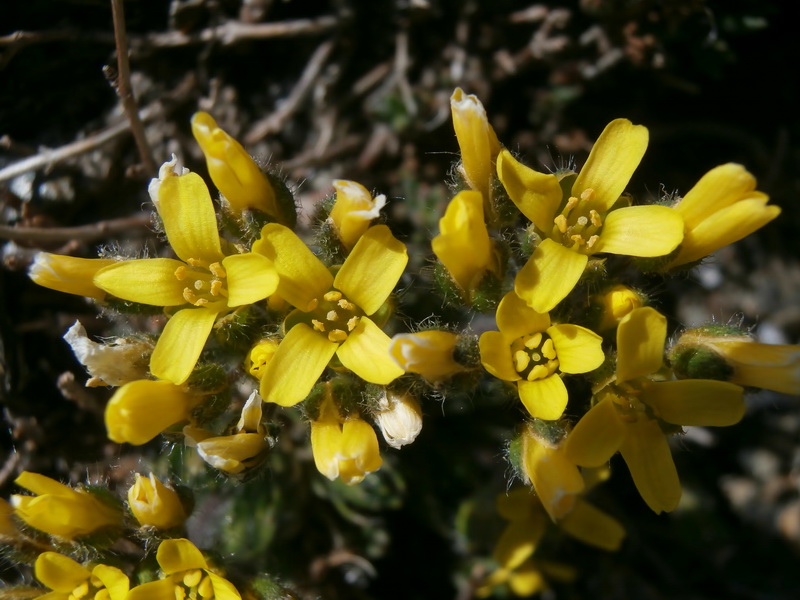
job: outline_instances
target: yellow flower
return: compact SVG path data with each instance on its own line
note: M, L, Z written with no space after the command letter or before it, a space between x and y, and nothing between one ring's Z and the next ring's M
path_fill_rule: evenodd
M634 206L612 209L620 197L644 154L648 141L648 130L642 126L636 126L626 119L617 119L609 124L601 134L568 193L563 193L559 176L540 173L522 165L506 150L500 152L497 162L498 175L511 199L525 216L533 222L543 238L526 264L515 277L515 291L535 310L542 313L550 311L575 287L587 264L589 256L600 252L641 257L655 257L670 254L683 238L683 221L677 212L666 206Z
M233 474L238 474L261 463L269 449L265 428L261 421L262 415L262 401L257 392L253 392L243 407L240 419L230 435L215 436L203 430L188 426L184 428L187 445L196 447L201 458L214 468Z
M756 180L745 168L737 164L730 163L716 167L705 174L699 181L673 208L682 218L685 224L684 238L677 255L666 268L670 268L695 262L725 246L742 239L776 218L782 212L779 207L767 204L769 196L756 190Z
M35 575L38 580L53 591L49 593L38 597L39 600L74 600L78 599L111 600L126 600L129 589L129 581L127 576L118 568L102 564L95 565L90 571L85 567L66 556L55 552L44 552L37 557L35 564Z
M379 469L382 463L375 431L368 423L358 417L342 418L330 393L325 393L321 402L317 419L311 421L311 443L315 464L319 472L329 479L334 480L338 477L346 484L351 485L360 483L366 475Z
M281 213L278 207L274 189L260 168L244 149L241 144L220 128L212 116L204 112L194 113L191 122L192 132L204 155L210 176L215 185L234 211L239 213L248 209L256 209L280 220Z
M335 354L343 366L368 382L385 385L404 373L389 355L390 338L368 317L380 309L396 285L408 261L407 250L384 225L374 226L364 233L334 277L326 267L290 229L277 224L268 224L262 231L262 236L253 246L254 252L260 252L273 261L280 277L277 293L297 308L285 320L286 334L261 380L260 392L265 401L287 406L295 405L306 397Z
M468 302L488 270L499 275L499 262L488 233L484 217L484 210L480 194L472 191L462 191L452 199L439 223L440 232L432 241L432 249L464 294Z
M15 480L16 484L35 494L35 496L19 495L11 495L11 504L14 508L16 516L32 527L51 535L72 539L90 534L102 528L117 526L121 524L121 512L87 491L75 490L48 477L24 470Z
M657 513L674 510L681 496L681 487L662 423L674 425L725 426L737 423L744 414L743 389L731 383L703 379L665 380L662 374L664 344L666 337L666 319L651 307L635 309L621 320L617 332L618 351L615 381L597 392L594 405L581 419L567 438L565 446L567 458L582 466L597 467L608 461L619 450L631 473L634 483L648 506Z
M367 189L357 182L344 180L336 180L333 184L336 190L336 200L330 213L329 220L334 226L340 240L347 250L351 250L361 236L369 227L371 222L380 215L380 211L386 203L386 198L382 194L373 198Z
M110 259L85 259L39 252L35 256L28 273L29 277L37 284L43 287L66 293L88 297L103 301L107 293L95 285L93 281L94 275L102 268L113 264L117 261Z
M597 330L604 331L617 327L619 321L633 310L642 307L643 303L643 299L642 294L626 286L620 284L612 287L603 293L595 296L594 301L602 307L601 320Z
M185 522L187 515L178 495L172 488L167 487L158 480L152 472L147 479L137 472L134 484L130 487L127 494L129 507L134 516L141 525L150 526L160 529L170 529L180 526Z
M516 382L520 398L531 416L546 420L557 420L563 413L568 401L568 392L559 374L564 373L572 374L589 372L597 368L603 363L602 338L586 328L569 324L551 325L549 315L537 313L511 291L503 298L498 307L496 317L499 331L489 331L481 335L479 343L481 362L489 373L505 381Z
M390 354L397 364L407 373L416 373L422 375L425 379L434 384L442 381L457 373L466 370L463 366L454 360L454 351L458 342L459 336L451 332L431 330L410 334L398 334L393 336L389 349Z
M670 359L677 376L683 378L700 376L727 381L746 387L767 389L786 394L800 395L800 345L775 345L758 343L747 335L729 334L719 331L720 327L690 329L681 335L676 344L670 352Z
M152 344L143 340L127 338L113 338L103 343L94 342L87 336L86 331L80 322L76 321L63 337L71 347L76 358L88 371L91 377L86 383L86 387L109 386L118 386L147 376L147 356L152 350Z
M138 380L124 385L116 391L106 406L105 415L105 422L109 438L114 442L141 445L151 440L160 433L171 426L189 418L192 409L200 398L181 387L166 381Z
M487 220L494 221L492 204L492 182L495 172L494 164L500 151L500 144L493 129L489 124L484 107L475 95L465 95L461 88L456 88L450 102L454 128L461 153L461 161L460 169L465 180L471 189L480 192Z
M211 570L201 552L188 539L169 539L161 542L156 554L157 561L161 568L163 575L161 579L137 586L130 590L126 600L175 600L179 598L201 598L205 600L241 600L241 595L229 581Z
M184 383L193 370L217 319L234 308L263 300L277 289L278 277L271 263L262 255L249 253L226 256L222 250L214 208L205 183L198 175L187 171L175 172L176 160L163 164L159 174L160 178L152 180L149 189L151 197L162 219L167 237L179 260L168 258L142 259L119 262L102 269L94 276L94 283L107 292L128 301L178 309L167 323L156 345L150 360L150 370L155 377L179 384Z
M386 391L378 404L378 410L375 416L375 420L381 431L386 442L394 448L400 448L414 441L422 429L422 414L420 405L416 398L408 393L398 394L390 391Z

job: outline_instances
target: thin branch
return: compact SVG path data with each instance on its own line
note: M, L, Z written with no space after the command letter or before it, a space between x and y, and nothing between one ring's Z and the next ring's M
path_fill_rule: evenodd
M89 242L104 238L122 232L128 232L133 229L145 228L149 226L151 219L150 215L142 214L136 216L102 221L86 225L71 227L51 228L29 227L19 227L0 225L0 238L15 241L25 241L38 243L45 242L61 242L70 241Z
M142 122L139 118L137 105L130 84L130 70L124 12L122 0L111 0L118 64L118 75L116 87L116 91L122 102L142 162L150 175L155 176L158 168L154 160L144 132Z

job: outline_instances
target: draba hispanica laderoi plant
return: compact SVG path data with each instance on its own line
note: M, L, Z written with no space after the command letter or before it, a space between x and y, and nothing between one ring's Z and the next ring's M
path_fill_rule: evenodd
M800 394L800 346L758 344L748 330L714 323L688 330L670 326L654 295L643 292L642 278L682 276L711 253L754 232L780 215L743 166L730 163L712 169L684 194L645 205L625 191L648 146L648 128L619 118L606 125L582 167L536 172L499 141L479 100L457 88L451 98L452 120L461 154L451 173L452 195L423 260L410 260L407 245L381 211L388 201L354 181L333 181L335 195L320 205L313 232L299 227L293 192L273 170L263 169L206 113L195 113L191 125L218 194L173 155L148 186L156 224L171 250L151 259L106 254L94 260L38 253L29 275L40 286L92 299L111 320L144 313L161 315L160 328L102 341L91 340L78 322L64 336L90 375L87 385L116 387L104 411L108 438L119 444L143 445L161 436L164 449L152 472L131 474L126 497L103 486L69 486L27 471L15 481L21 492L0 503L0 537L11 559L32 565L37 584L17 587L18 596L67 599L291 598L309 584L277 558L269 572L242 569L241 540L256 535L267 554L286 528L298 536L325 523L304 515L332 502L353 527L366 527L377 512L396 508L400 495L419 493L397 475L403 451L425 429L425 417L452 393L490 396L518 422L504 431L507 487L496 496L496 528L473 584L474 595L512 594L526 596L581 575L575 566L547 554L546 536L565 534L602 552L615 552L627 536L620 521L588 500L587 492L611 479L608 463L619 452L644 503L657 513L674 511L683 493L669 442L687 426L733 426L744 416L746 393L757 388ZM196 497L249 486L261 476L264 492L255 498L230 495L220 546L201 551L186 537ZM417 320L411 282L429 282L435 311ZM377 556L390 541L375 536L362 542ZM225 556L240 566L229 571Z

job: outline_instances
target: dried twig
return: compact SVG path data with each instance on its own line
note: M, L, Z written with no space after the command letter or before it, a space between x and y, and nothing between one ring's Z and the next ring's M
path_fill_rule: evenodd
M51 228L29 227L17 227L0 225L0 239L6 239L15 241L44 242L56 242L71 241L90 242L120 232L128 232L132 229L145 228L150 224L150 215L142 214L136 216L102 221L86 225L71 227L55 227Z

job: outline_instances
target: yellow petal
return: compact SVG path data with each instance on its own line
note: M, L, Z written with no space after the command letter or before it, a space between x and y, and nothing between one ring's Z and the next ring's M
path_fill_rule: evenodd
M549 313L539 313L529 307L527 303L513 292L509 292L503 298L498 306L496 314L497 325L504 337L509 343L522 336L539 332L544 332L550 325Z
M622 445L620 451L631 473L634 482L640 494L649 507L656 513L669 512L677 507L682 492L678 476L668 443L657 422L652 419L647 419L631 423L627 426L629 433Z
M170 579L163 579L146 583L136 586L130 590L125 600L175 600L175 583Z
M68 486L46 476L37 473L24 471L14 480L17 485L37 495L51 494L56 495L71 496L77 493Z
M620 208L612 211L606 216L598 242L593 249L593 253L606 253L642 257L655 257L667 255L682 242L684 229L682 219L674 210L665 206L649 205L647 206L635 206Z
M719 341L711 346L716 350L722 352L725 358L735 369L730 381L745 386L773 390L781 393L796 395L800 394L800 345L778 345Z
M389 350L392 341L370 318L362 317L356 327L335 353L344 366L366 381L381 385L386 385L404 373L403 369L398 365L392 357Z
M205 183L201 177L195 173L188 172L182 175L168 174L160 180L157 190L157 200L156 207L162 220L169 243L179 258L185 262L192 258L212 262L220 261L222 257L217 222L213 204Z
M230 255L223 260L222 265L227 274L227 280L228 294L227 303L229 307L233 307L255 303L273 294L278 287L279 277L271 261L262 255L254 253Z
M241 600L241 596L231 582L224 578L208 570L206 574L211 581L214 595L214 600Z
M531 561L522 565L510 575L508 582L509 586L515 595L519 597L528 597L547 589L547 584L541 572Z
M55 591L68 594L90 577L91 573L77 562L66 556L55 552L44 552L37 557L35 564L35 576L42 584Z
M745 407L742 388L734 384L720 381L687 379L689 380L657 382L651 384L642 392L641 400L653 408L657 416L672 424L692 426L728 426L738 423L744 415Z
M602 337L584 327L568 324L550 326L546 332L552 338L559 363L559 370L564 373L572 374L589 372L599 367L605 361L605 355L602 349Z
M495 331L489 331L482 334L479 340L479 344L481 363L488 372L494 376L505 381L517 381L521 379L519 373L515 370L509 343L505 337L499 332Z
M556 175L540 173L521 164L507 150L503 150L498 154L497 165L497 174L509 196L520 211L542 232L549 233L553 227L553 221L557 209L563 198L562 188Z
M333 277L323 264L300 239L287 227L273 223L265 226L262 230L261 238L254 243L252 250L265 256L272 261L280 277L277 293L292 305L304 311L309 310L309 304L327 292L333 283Z
M533 435L524 435L523 440L523 469L530 480L546 511L553 521L559 519L567 515L573 508L578 495L584 490L584 482L576 465L567 459L562 448L551 447L539 441Z
M118 443L144 444L172 425L188 418L195 400L193 396L178 386L166 381L139 380L124 385L115 392L106 407L105 420L109 438Z
M347 250L352 249L358 240L369 227L371 222L379 216L381 208L385 205L386 199L384 195L379 195L374 198L365 187L355 181L337 180L333 182L336 191L336 199L330 214L330 220L334 225L341 241Z
M278 404L282 406L292 406L305 399L335 353L339 344L329 341L325 335L313 330L303 323L299 323L289 330L269 364L261 380L260 393L264 401Z
M469 186L482 194L482 198L490 199L491 181L494 174L494 161L499 149L499 143L489 123L484 107L475 95L465 95L460 88L456 88L450 100L453 124L460 150L465 178Z
M241 432L232 435L211 437L198 442L196 447L199 455L210 465L219 470L234 474L243 472L248 466L248 461L255 459L263 452L267 450L268 446L263 433L251 433Z
M496 508L499 515L505 519L511 521L526 521L535 520L537 515L542 515L540 503L531 489L527 487L517 487L505 493L499 494L496 499Z
M167 323L158 340L151 357L150 366L151 373L156 377L177 384L184 383L191 374L204 347L218 314L217 310L202 308L185 308L174 314Z
M578 465L586 467L598 467L606 463L619 449L628 433L626 426L621 419L614 404L612 396L608 395L594 406L581 418L567 437L564 448L568 458Z
M457 334L444 331L430 330L411 334L400 334L393 336L389 349L389 353L394 360L405 372L418 373L430 382L436 383L464 370L464 367L454 360L453 353L459 338Z
M648 144L649 134L645 126L633 125L628 119L617 119L608 124L595 143L585 164L581 170L573 186L572 195L579 197L584 190L590 188L595 191L595 203L593 207L599 212L605 212L616 202L625 189L644 155Z
M342 429L338 421L328 422L330 421L311 421L311 445L316 468L323 475L331 480L335 480L339 475L339 458L342 441Z
M344 295L363 310L365 314L370 315L377 311L390 295L400 278L408 262L407 250L404 244L395 238L387 226L377 225L367 230L361 237L336 275L333 285L337 289L342 291Z
M513 523L506 527L497 541L493 553L493 558L502 569L514 570L532 555L535 551L541 538L544 534L547 523L545 518L534 521L526 521L522 523Z
M109 293L124 300L157 306L179 306L188 303L182 294L186 284L178 280L175 274L177 270L187 268L183 262L166 258L144 259L116 262L98 271L94 278L94 284Z
M353 477L347 478L344 473L339 472L344 482L349 484L361 481L366 474L376 471L381 467L382 463L376 434L373 428L366 422L361 419L350 419L344 422L342 429L342 439L341 454L347 459L353 460L359 473Z
M617 332L617 344L618 350L616 376L618 383L654 373L662 367L663 359L664 343L666 339L666 318L650 307L643 307L633 311L621 320Z
M559 522L560 528L573 537L587 544L612 552L618 550L625 536L625 529L617 520L582 499L578 499L572 512Z
M522 380L518 381L518 388L520 399L532 417L547 420L555 420L561 417L566 407L568 400L568 393L560 376L554 374L545 378L532 381Z
M536 312L547 313L569 294L578 282L588 262L588 256L571 250L548 238L543 240L535 250L532 256L515 277L515 292Z
M750 196L756 187L756 179L741 164L727 163L711 170L705 174L680 201L674 209L681 215L688 229L693 229L712 214L729 206L743 198Z
M127 594L129 590L130 583L128 577L119 569L110 565L99 564L94 567L92 571L92 576L98 578L109 593L110 600L127 600Z
M28 273L29 277L40 286L58 291L102 300L105 296L105 292L97 287L93 281L93 276L101 269L116 262L112 259L87 259L58 255L38 251Z
M183 524L187 516L177 493L172 489L167 487L151 473L149 477L144 477L140 474L136 474L135 482L128 490L127 498L130 509L139 524L152 526L161 529L170 529Z
M208 566L202 554L194 544L187 539L181 538L179 539L169 539L162 541L157 550L156 557L158 563L166 575L192 569L207 569Z

